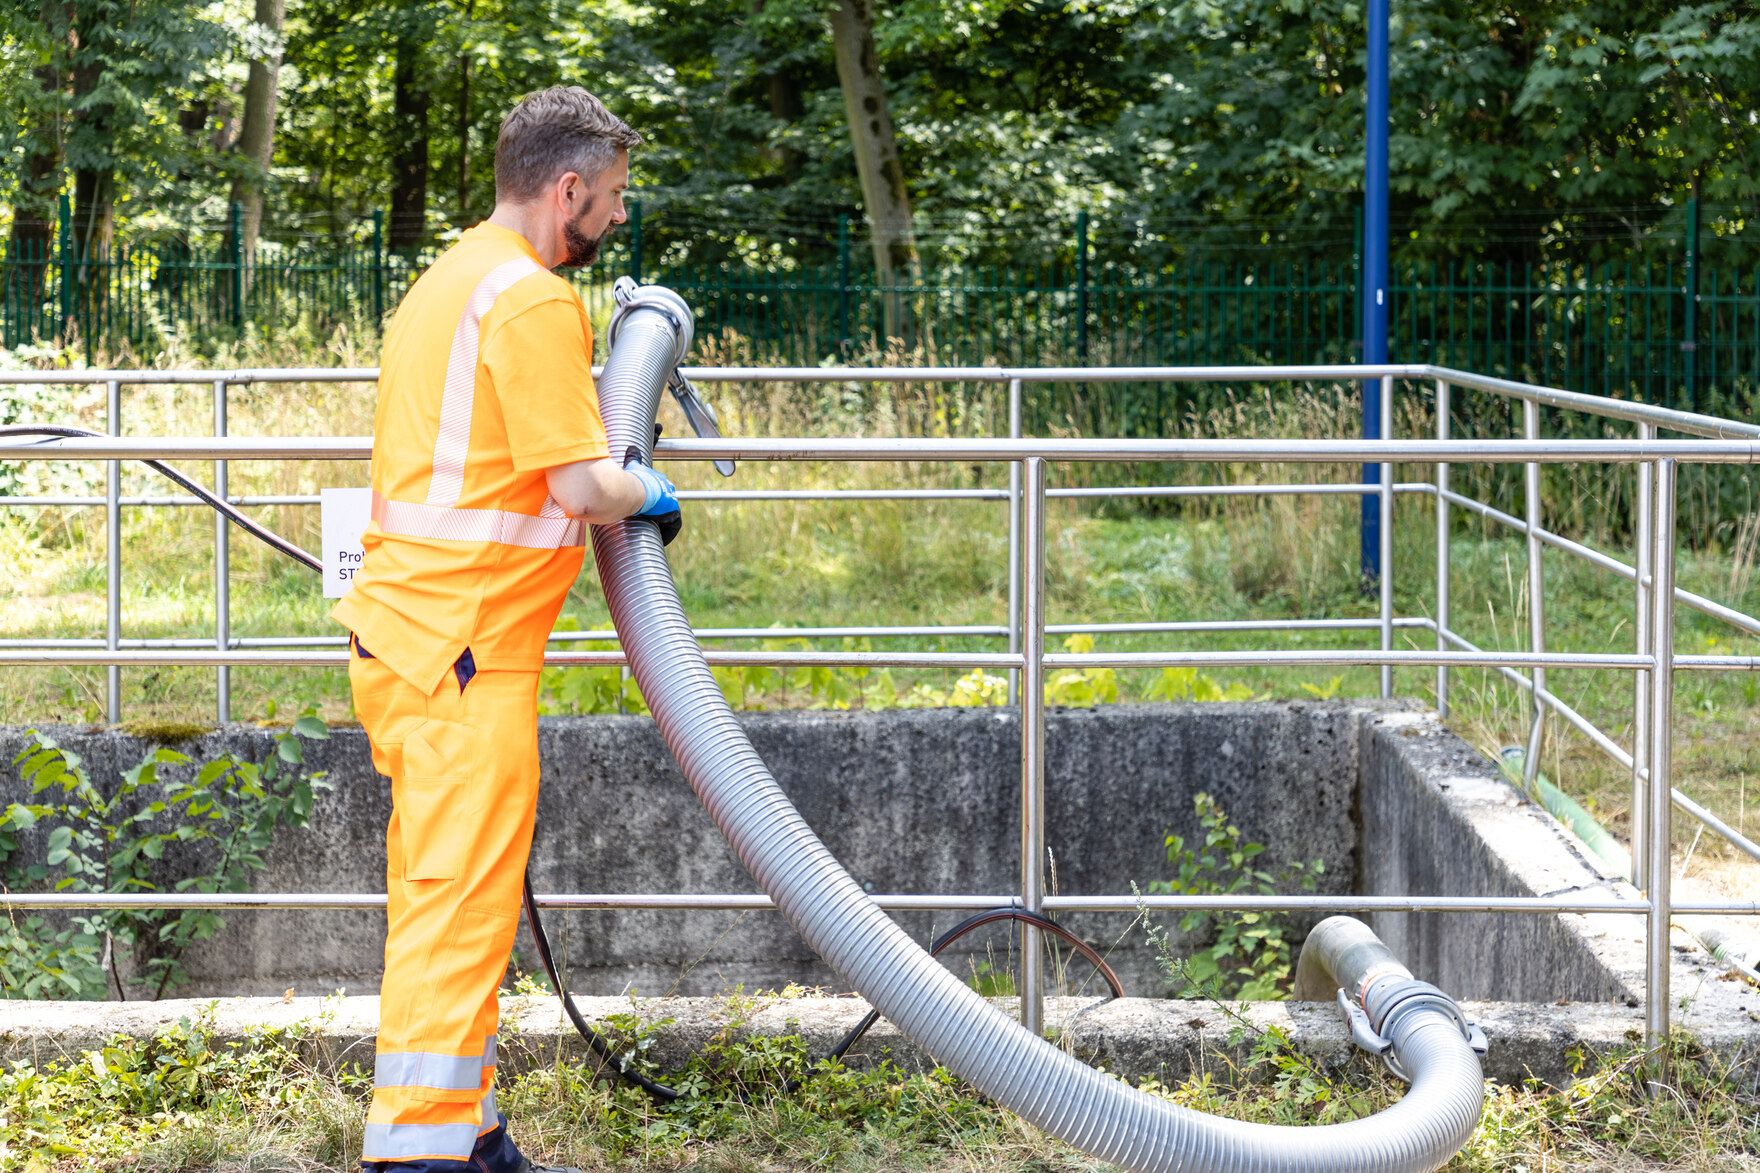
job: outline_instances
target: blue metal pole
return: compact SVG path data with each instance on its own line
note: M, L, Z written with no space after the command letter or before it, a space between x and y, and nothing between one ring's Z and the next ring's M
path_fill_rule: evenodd
M1363 261L1360 291L1363 298L1363 361L1378 365L1388 361L1388 312L1387 301L1389 229L1388 217L1389 49L1389 0L1369 0L1366 54L1366 110ZM1364 589L1371 589L1380 578L1380 507L1377 495L1366 492L1361 500L1360 563ZM1380 380L1367 378L1362 384L1363 438L1380 439ZM1362 478L1364 485L1380 485L1382 471L1377 464L1364 465Z

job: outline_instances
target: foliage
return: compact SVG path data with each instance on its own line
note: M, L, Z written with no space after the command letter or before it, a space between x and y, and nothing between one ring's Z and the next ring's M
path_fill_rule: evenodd
M1227 913L1192 911L1181 918L1180 927L1185 934L1213 928L1215 940L1182 959L1174 956L1165 934L1152 939L1169 980L1180 986L1179 997L1207 996L1255 1001L1285 998L1293 976L1288 919L1280 914L1255 912ZM1280 882L1295 884L1302 892L1313 892L1324 869L1322 860L1287 864L1281 876L1256 866L1254 861L1266 848L1248 841L1210 794L1201 792L1194 796L1194 810L1203 835L1202 843L1188 847L1183 837L1170 833L1165 837L1166 859L1175 868L1174 878L1150 882L1150 893L1170 895L1278 895Z
M876 38L928 261L1036 266L1071 254L1075 214L1094 213L1093 244L1102 257L1259 259L1267 248L1342 259L1350 255L1362 167L1364 6L1354 0L1280 0L1022 4L900 0L876 6ZM824 6L815 0L646 0L580 9L545 0L474 0L452 5L306 0L289 6L267 226L273 241L361 240L371 210L385 208L398 149L424 130L429 239L445 239L489 210L497 122L523 92L582 80L647 137L635 160L637 191L648 206L647 256L679 264L747 263L784 268L832 255L838 215L862 217ZM1392 17L1391 154L1396 260L1624 259L1663 243L1678 256L1683 197L1699 192L1722 208L1706 243L1711 254L1755 212L1760 21L1742 4L1548 0L1515 13L1495 3L1399 8ZM6 5L0 95L15 112L0 159L0 199L30 187L33 143L65 146L64 167L115 171L118 215L138 228L214 226L243 163L235 143L247 58L269 36L242 5L163 0ZM394 84L400 56L411 75Z
M32 801L13 804L0 815L0 858L7 890L123 894L167 891L205 893L249 891L251 873L265 867L262 855L279 827L305 826L319 790L330 788L322 773L306 771L301 739L328 739L328 727L309 709L274 738L275 751L259 764L224 754L188 772L175 768L195 765L187 755L159 747L122 775L108 796L95 787L80 756L33 729L34 744L14 758ZM41 915L12 916L0 929L0 989L30 997L102 997L111 983L122 997L124 979L115 948L127 947L133 963L128 982L144 986L155 999L187 978L180 962L189 945L219 933L225 921L213 910L107 909L70 916L64 924ZM172 767L176 776L161 778L161 767Z

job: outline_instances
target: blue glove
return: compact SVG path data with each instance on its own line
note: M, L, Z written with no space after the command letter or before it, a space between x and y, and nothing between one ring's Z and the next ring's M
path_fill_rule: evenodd
M675 487L663 474L639 460L625 465L625 470L642 482L645 493L643 505L633 516L652 517L679 511L680 506L675 494Z
M626 452L623 468L642 483L645 495L643 505L633 516L651 520L657 525L664 545L669 545L682 529L682 515L675 488L668 478L654 469L643 456L639 448L632 445Z

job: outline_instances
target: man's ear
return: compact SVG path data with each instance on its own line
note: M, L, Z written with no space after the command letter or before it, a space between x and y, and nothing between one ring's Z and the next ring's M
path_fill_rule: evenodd
M575 172L566 172L559 178L557 191L563 210L572 216L579 213L575 205L582 193L581 177Z

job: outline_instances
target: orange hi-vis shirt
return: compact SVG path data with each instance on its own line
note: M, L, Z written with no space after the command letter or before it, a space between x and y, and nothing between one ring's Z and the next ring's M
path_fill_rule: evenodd
M363 535L364 562L331 616L354 633L362 646L423 693L431 693L467 647L478 670L538 670L551 628L583 563L586 528L549 497L544 471L550 467L609 455L591 370L593 336L587 312L570 283L544 268L524 236L486 222L469 230L419 278L401 302L384 344L375 417L372 461L373 519Z

